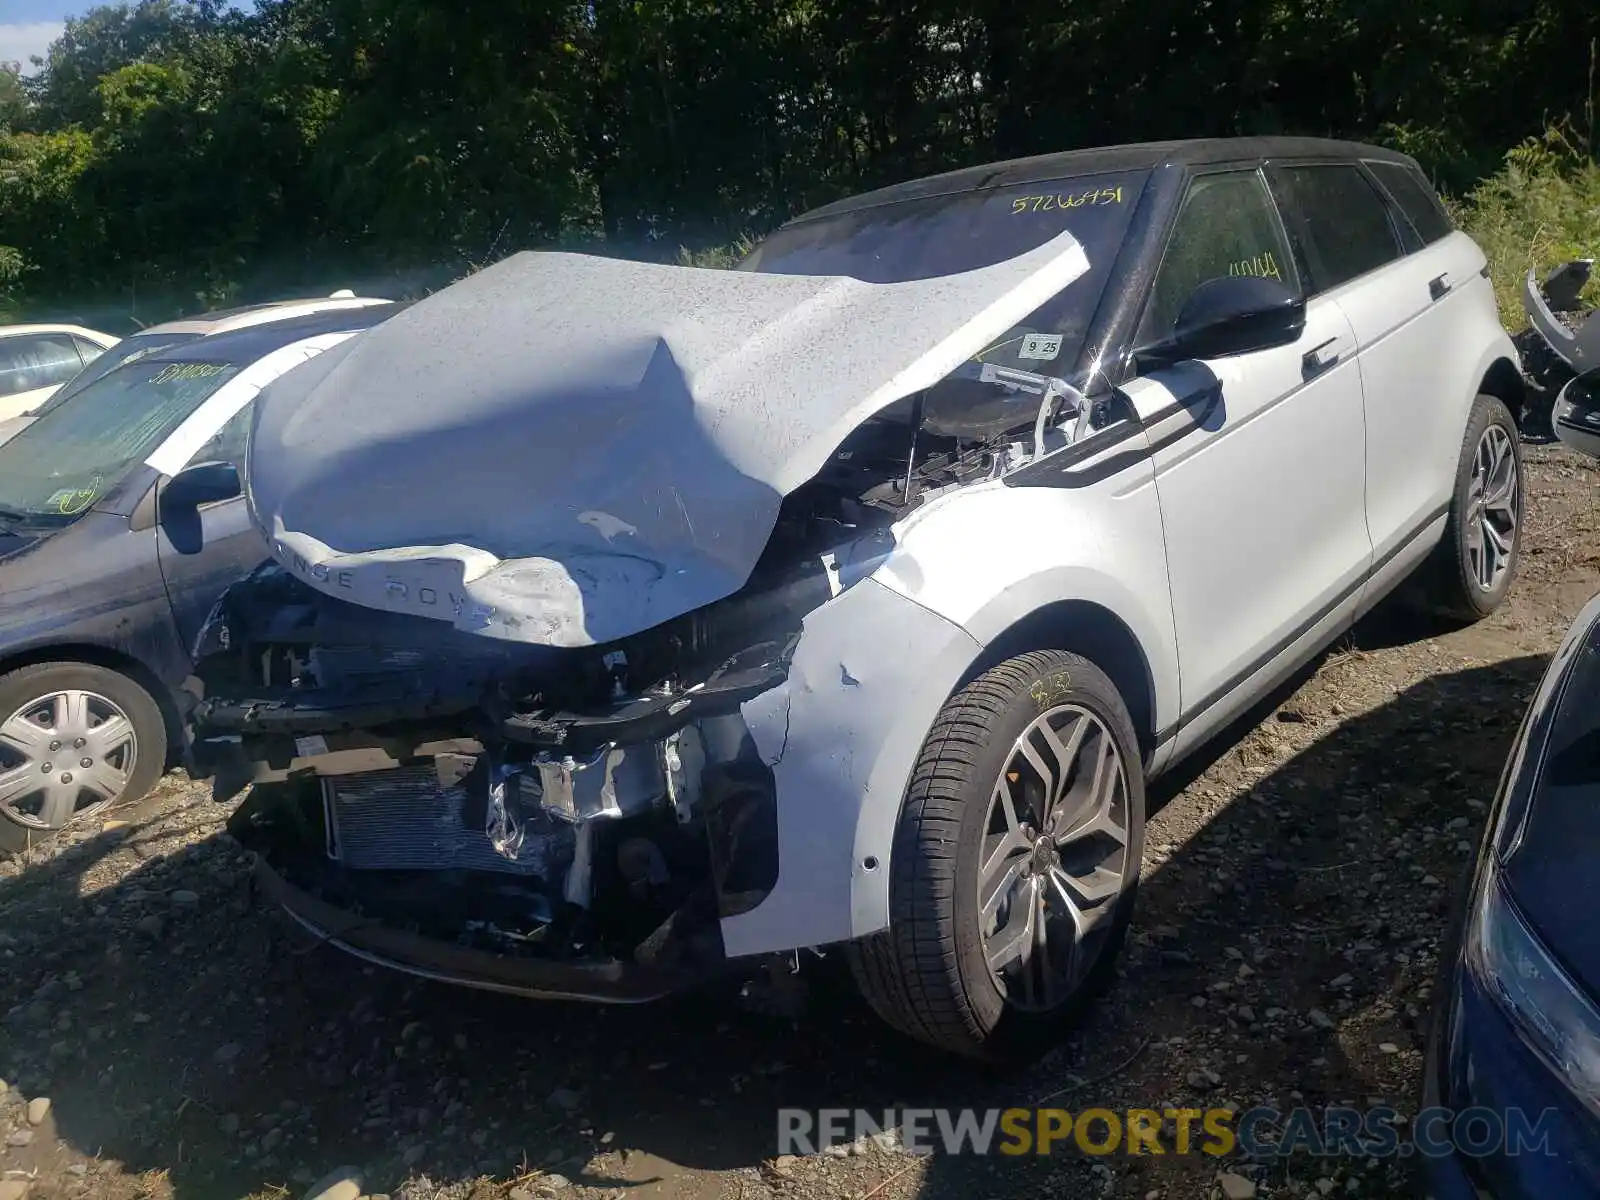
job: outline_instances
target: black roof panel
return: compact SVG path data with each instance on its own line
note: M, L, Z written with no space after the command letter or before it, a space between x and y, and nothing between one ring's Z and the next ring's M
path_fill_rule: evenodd
M889 186L822 206L793 219L800 222L914 199L1105 172L1147 169L1169 165L1185 166L1238 160L1312 158L1381 159L1415 165L1412 159L1395 151L1367 144L1327 139L1276 136L1268 137L1195 139L1131 144L1074 150L974 166Z

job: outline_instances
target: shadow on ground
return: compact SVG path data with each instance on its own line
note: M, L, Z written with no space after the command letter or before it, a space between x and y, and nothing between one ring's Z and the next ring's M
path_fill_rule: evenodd
M161 826L130 835L146 864L101 888L93 865L106 846L91 842L0 886L0 1019L0 1078L54 1100L53 1125L69 1156L36 1162L42 1184L70 1162L101 1156L134 1172L164 1168L177 1197L240 1196L276 1183L300 1194L306 1180L344 1162L366 1166L370 1191L392 1190L410 1173L443 1186L488 1174L503 1181L532 1166L639 1196L765 1195L780 1107L984 1106L1032 1102L1078 1077L1092 1079L1151 1041L1122 1071L1057 1103L1160 1106L1197 1094L1184 1068L1200 1052L1219 1078L1201 1090L1245 1105L1298 1088L1307 1103L1389 1094L1423 1042L1407 1005L1430 972L1461 838L1474 840L1501 763L1543 662L1529 658L1427 679L1362 716L1331 724L1307 749L1266 772L1249 764L1261 732L1241 727L1179 781L1218 792L1209 820L1168 851L1147 879L1125 973L1083 1026L1047 1062L1004 1080L946 1061L884 1033L825 964L808 1010L798 1021L753 1012L723 993L635 1009L529 1003L387 975L318 945L251 898L245 860L220 834L163 857ZM1085 1185L1137 1196L1158 1185L1170 1196L1202 1194L1215 1163L935 1158L924 1168L887 1154L846 1189L859 1193L901 1171L934 1200L1005 1194L1092 1194ZM1376 1065L1349 1042L1382 1038L1405 1049ZM1331 1000L1325 981L1347 972L1355 981ZM1330 1012L1339 1029L1309 1023L1310 1008ZM1230 803L1215 780L1219 771L1239 781ZM740 1170L720 1188L699 1172Z

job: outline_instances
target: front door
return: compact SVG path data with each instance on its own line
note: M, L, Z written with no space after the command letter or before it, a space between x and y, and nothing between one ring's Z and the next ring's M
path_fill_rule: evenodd
M203 623L221 593L271 555L264 537L249 519L246 502L240 497L204 505L198 511L198 521L157 521L160 566L180 638L190 653ZM239 469L242 482L247 468L245 441L254 404L247 404L192 456L189 463L232 462Z
M1364 509L1363 399L1353 329L1337 304L1314 298L1308 305L1304 332L1295 344L1153 372L1137 386L1165 390L1186 409L1188 426L1168 436L1154 427L1156 485L1164 528L1181 678L1179 754L1219 727L1323 642L1353 611L1372 555ZM1297 290L1299 281L1283 228L1260 171L1249 169L1202 173L1191 181L1152 288L1137 342L1149 345L1170 333L1179 308L1200 282L1232 274L1261 274Z

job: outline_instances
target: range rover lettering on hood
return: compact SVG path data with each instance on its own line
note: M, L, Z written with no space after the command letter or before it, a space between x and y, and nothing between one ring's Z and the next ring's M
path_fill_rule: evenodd
M782 499L817 473L851 430L892 403L936 384L1088 270L1080 243L1065 233L1024 255L972 272L896 284L643 264L568 253L523 253L456 284L279 380L261 395L251 439L249 503L278 560L316 589L375 609L429 616L490 637L555 646L604 644L726 597L744 585L772 533Z

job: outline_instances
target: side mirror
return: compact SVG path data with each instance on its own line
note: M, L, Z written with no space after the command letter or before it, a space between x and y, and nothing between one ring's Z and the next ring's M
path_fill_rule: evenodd
M1277 280L1244 275L1215 277L1200 284L1182 306L1170 337L1140 356L1154 363L1169 363L1190 359L1208 359L1268 349L1297 342L1306 324L1305 302Z
M234 464L226 462L208 462L190 466L182 470L167 483L161 492L161 503L164 513L175 513L194 510L206 504L237 498L243 493L238 470Z

